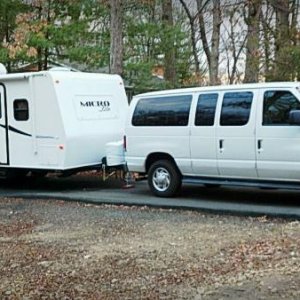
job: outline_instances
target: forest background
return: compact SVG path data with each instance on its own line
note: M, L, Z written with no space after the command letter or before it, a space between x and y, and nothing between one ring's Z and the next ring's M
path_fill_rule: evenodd
M0 60L7 68L9 72L17 71L21 66L36 62L38 71L48 69L50 61L60 62L67 65L76 66L81 70L121 74L128 85L133 85L135 93L166 88L241 83L246 82L298 80L300 75L300 51L299 0L180 0L22 0L0 0Z

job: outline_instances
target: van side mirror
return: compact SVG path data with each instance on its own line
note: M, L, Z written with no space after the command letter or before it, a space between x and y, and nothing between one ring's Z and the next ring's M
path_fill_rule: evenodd
M289 112L289 124L292 125L300 125L300 110L293 110Z

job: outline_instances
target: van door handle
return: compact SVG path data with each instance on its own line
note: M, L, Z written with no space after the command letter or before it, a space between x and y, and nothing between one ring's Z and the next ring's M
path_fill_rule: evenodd
M219 148L222 152L224 144L224 140L222 139L220 139L219 142Z
M257 145L258 150L262 150L262 141L263 140L259 139L258 138Z

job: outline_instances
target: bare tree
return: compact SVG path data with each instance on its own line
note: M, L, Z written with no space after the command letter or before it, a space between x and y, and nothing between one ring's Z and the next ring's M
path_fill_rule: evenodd
M259 50L259 38L260 22L261 4L261 0L247 0L247 13L245 13L245 22L248 27L247 33L246 54L246 61L244 82L258 82L259 74L260 53Z
M293 45L296 46L297 44L297 24L298 22L297 17L298 19L300 5L299 0L292 0L291 7L292 16L291 19L291 27L292 37Z
M275 38L274 37L274 30L272 25L274 17L274 10L270 3L267 1L265 5L261 7L260 19L262 30L262 45L261 43L263 59L261 60L262 64L262 67L264 71L264 75L267 81L272 77L272 65L274 42Z
M187 16L190 28L191 41L192 45L192 51L194 59L196 77L200 77L200 64L198 56L197 43L197 32L195 28L195 20L197 16L198 15L193 15L190 9L187 4L184 0L179 0Z
M210 85L214 85L219 83L219 76L218 70L219 64L219 60L220 30L221 23L222 21L220 0L212 0L212 29L211 42L208 41L204 9L202 8L208 4L208 2L203 0L197 0L198 19L199 23L200 34L204 50L207 60L209 72Z
M290 0L272 0L271 3L274 8L276 15L276 19L275 42L274 65L273 76L272 80L289 80L290 66L286 65L287 61L285 54L287 49L291 44L291 38L289 25L290 9Z
M244 29L245 25L242 19L240 18L242 7L238 0L233 4L233 5L223 10L226 15L228 20L223 23L223 27L221 37L222 42L220 52L224 53L222 56L225 54L226 65L227 71L227 75L229 83L232 84L240 80L242 76L242 70L239 71L238 64L242 59L242 54L245 48L246 38L245 30ZM222 64L222 57L220 60L220 64Z
M123 7L122 0L110 0L111 27L110 28L111 37L110 50L110 73L122 75L123 71L123 31L122 33L123 25Z
M176 69L175 52L175 48L173 35L170 34L170 30L172 29L173 25L173 17L172 0L165 0L163 1L162 2L162 20L164 27L165 34L164 35L164 60L165 72L164 76L166 80L170 87L175 87L176 85Z

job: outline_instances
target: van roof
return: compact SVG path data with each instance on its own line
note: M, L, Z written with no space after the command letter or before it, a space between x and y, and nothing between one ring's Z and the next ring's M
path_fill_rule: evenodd
M249 89L268 88L283 88L300 87L300 82L269 82L265 83L256 83L242 84L230 85L208 86L198 87L186 88L174 89L151 92L139 94L134 96L134 98L151 96L166 95L171 94L190 93L212 91L217 92L229 90Z

